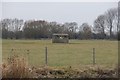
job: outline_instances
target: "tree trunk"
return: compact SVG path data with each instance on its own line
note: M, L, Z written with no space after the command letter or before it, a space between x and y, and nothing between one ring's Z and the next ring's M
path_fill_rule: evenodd
M112 24L110 27L110 39L112 39Z

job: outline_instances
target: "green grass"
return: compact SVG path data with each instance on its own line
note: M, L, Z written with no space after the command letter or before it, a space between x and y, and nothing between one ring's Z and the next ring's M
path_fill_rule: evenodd
M45 61L43 60L45 60L44 55L45 57L45 48L47 45L48 49L48 65L51 66L72 66L87 65L91 65L92 63L92 49L95 48L96 48L96 63L99 65L113 65L117 64L118 46L117 47L118 42L117 41L103 40L70 40L70 42L69 44L57 43L52 43L51 40L3 40L2 47L3 57L3 61L7 59L6 58L12 54L18 54L24 56L29 59L29 64L37 66L44 65ZM28 53L27 50L31 50L29 52L29 56L26 54ZM11 49L14 49L12 52Z

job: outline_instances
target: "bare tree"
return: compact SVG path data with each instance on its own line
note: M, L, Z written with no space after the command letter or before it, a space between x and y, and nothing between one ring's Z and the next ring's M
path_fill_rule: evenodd
M118 40L120 40L120 0L118 3L118 23L117 27L118 35Z
M112 31L115 26L114 23L117 17L117 9L115 8L113 8L109 10L105 13L106 15L106 19L109 31L110 35L110 37L111 39L113 35L113 31Z
M91 27L92 26L88 25L88 23L84 23L80 26L83 30L83 33L84 39L90 39L92 35Z
M69 35L69 38L75 39L76 37L76 33L78 28L78 24L75 22L71 22L69 23L67 22L62 25L64 25L65 33L66 31Z
M105 27L106 29L105 23L106 25L105 20L105 15L102 15L98 16L96 20L94 22L94 31L101 34L103 37L104 38L105 38L105 34L106 36L105 31Z

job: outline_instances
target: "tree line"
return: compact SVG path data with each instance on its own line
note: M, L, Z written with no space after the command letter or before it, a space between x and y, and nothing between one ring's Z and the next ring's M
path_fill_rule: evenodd
M82 25L78 26L79 25L75 22L67 22L63 24L60 24L56 22L50 22L43 20L31 20L23 21L25 20L14 18L16 19L11 19L5 18L7 19L2 19L0 22L0 28L2 31L2 38L5 39L37 39L48 38L52 38L52 34L57 33L64 33L68 34L70 39L117 39L118 34L119 32L118 28L119 24L118 17L118 10L117 8L114 8L107 10L105 13L100 15L94 20L94 24L92 25L87 24L89 23L83 23Z

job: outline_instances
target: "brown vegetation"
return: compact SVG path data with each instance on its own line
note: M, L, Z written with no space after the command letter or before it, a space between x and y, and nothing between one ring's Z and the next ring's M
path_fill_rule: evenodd
M52 67L44 66L37 68L28 66L27 60L24 58L17 56L13 55L15 56L13 56L9 58L8 58L7 62L3 63L2 67L3 71L2 70L3 76L3 78L113 78L117 77L117 70L116 68L110 69L105 68L101 68L97 66L93 66L85 67L82 69L78 69L77 67L77 69L70 67L72 66L65 68L57 68L57 69Z

